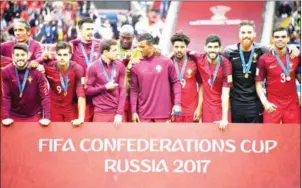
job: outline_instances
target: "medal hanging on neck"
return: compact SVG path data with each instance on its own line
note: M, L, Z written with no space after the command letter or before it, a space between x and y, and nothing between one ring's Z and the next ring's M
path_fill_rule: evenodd
M174 63L177 75L178 75L178 80L179 80L182 87L183 88L184 88L186 84L186 80L184 78L184 74L186 67L187 63L188 59L187 61L187 56L184 57L184 62L182 66L181 72L180 73L178 63L175 56L174 61Z
M249 73L251 73L250 69L251 67L252 61L254 56L254 52L255 48L253 44L249 58L248 63L245 62L245 60L243 52L241 46L239 49L240 57L242 64L244 77L247 79L249 77Z
M286 49L286 66L285 68L284 64L277 53L274 50L273 53L278 63L279 64L283 71L286 76L286 81L290 81L291 80L290 73L290 60L288 51Z
M113 82L114 81L115 67L113 63L112 62L111 77L109 78L107 71L106 71L101 58L100 59L100 63L102 70L103 73L108 83L109 82Z
M25 89L27 79L28 79L29 70L30 69L26 68L24 76L22 81L22 85L21 86L19 74L17 67L15 67L15 70L17 81L19 92L19 98L22 98L24 89Z
M208 61L208 71L210 75L210 80L209 78L208 82L211 87L212 88L217 77L218 72L221 62L221 58L219 55L217 59L217 64L216 64L213 76L212 76L210 68L210 64Z
M61 85L63 89L64 93L64 96L67 96L68 92L69 75L70 66L70 63L67 71L65 75L65 79L64 80L61 72L58 68L58 70L60 79Z
M86 50L85 51L84 47L82 43L79 44L81 49L82 54L84 55L85 61L88 67L91 63L92 63L94 54L94 45L95 45L93 41L92 43L90 53L89 60L88 57Z

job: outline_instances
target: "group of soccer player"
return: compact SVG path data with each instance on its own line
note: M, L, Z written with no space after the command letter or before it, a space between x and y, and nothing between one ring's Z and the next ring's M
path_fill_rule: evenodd
M289 40L287 29L281 27L274 29L272 36L273 47L269 47L255 42L255 24L251 21L243 21L239 26L239 36L240 42L229 46L222 50L222 42L218 35L210 35L205 40L204 49L205 53L202 54L189 49L190 38L182 32L175 33L171 38L173 51L168 57L161 55L159 50L153 46L153 38L151 34L147 33L138 36L136 47L133 41L135 36L133 26L125 25L121 28L119 41L111 40L98 40L93 38L93 19L85 18L79 21L78 26L80 38L69 42L58 42L53 57L48 51L43 52L41 44L30 38L30 27L27 22L19 20L14 23L15 40L1 43L2 101L2 125L9 126L15 121L39 121L41 125L46 126L51 122L71 122L75 127L85 122L112 122L116 125L126 122L195 122L216 123L223 131L230 121L234 123L300 123L300 107L296 87L296 70L300 63L300 52L296 47L286 45Z

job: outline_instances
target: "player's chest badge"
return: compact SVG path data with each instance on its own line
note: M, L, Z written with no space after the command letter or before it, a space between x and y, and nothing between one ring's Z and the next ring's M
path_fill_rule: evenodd
M31 76L29 76L28 79L29 84L31 84L32 80L33 80Z
M254 53L253 59L253 63L256 63L257 61L258 54L256 53Z
M190 78L192 77L192 74L193 70L192 69L188 69L187 72L187 77Z
M160 71L161 73L162 67L161 65L157 65L156 67L156 71L159 73Z

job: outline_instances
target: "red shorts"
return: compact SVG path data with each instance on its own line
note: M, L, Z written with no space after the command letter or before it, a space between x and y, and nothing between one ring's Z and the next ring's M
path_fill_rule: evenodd
M153 119L140 118L140 122L153 123L162 122L166 122L172 120L169 118L157 118L159 119L155 118L157 119L151 118Z
M77 119L77 112L75 112L73 108L65 109L61 109L51 106L51 121L54 122L70 122L75 119Z
M215 121L220 121L222 117L222 111L221 107L219 108L208 108L207 106L203 106L202 115L202 122L207 123L213 123Z
M128 96L125 101L124 111L125 117L126 118L125 121L128 122L132 122L132 116L130 103L130 99Z
M108 113L100 112L96 112L94 113L93 122L114 122L114 120L116 113ZM125 119L126 118L124 114L123 119L123 123Z
M299 105L294 104L294 105L289 108L285 109L278 109L278 107L274 113L269 113L266 111L264 111L263 115L264 123L273 123L280 124L282 121L282 124L300 124L301 118L301 110Z
M191 115L186 115L188 116L184 115L182 116L176 116L172 117L172 122L177 122L175 123L181 122L185 122L183 123L188 122L196 122L193 120L193 116Z

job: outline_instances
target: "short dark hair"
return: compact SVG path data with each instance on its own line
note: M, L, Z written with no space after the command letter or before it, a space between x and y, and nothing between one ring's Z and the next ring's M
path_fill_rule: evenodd
M221 46L221 40L218 35L212 34L213 35L209 35L206 39L206 41L205 45L208 45L206 44L210 43L218 42L219 46Z
M25 51L27 54L29 52L28 47L27 45L23 44L15 44L13 48L13 51L17 49Z
M69 53L72 53L72 49L71 45L67 42L63 41L59 41L56 45L56 52L57 52L62 49L69 49Z
M173 46L174 44L174 43L178 41L183 42L187 45L185 46L188 46L190 42L190 38L182 32L178 32L176 33L172 36L170 40Z
M117 41L112 39L110 40L103 40L101 43L100 52L103 53L106 49L106 51L110 51L111 47L111 46L116 45L117 45Z
M26 31L30 31L31 27L27 21L20 19L17 20L16 21L15 19L14 24L19 23L21 23L25 25L25 27Z
M84 23L94 23L92 19L89 17L88 17L81 19L78 23L78 27L81 29Z
M149 33L145 33L140 35L139 35L137 40L139 41L137 42L145 41L146 40L148 44L153 44L154 43L154 39L152 35Z
M277 27L273 30L272 35L273 37L275 33L281 31L286 31L288 37L289 35L289 33L287 29L283 27Z
M244 26L249 26L253 27L254 31L256 27L253 21L249 20L244 20L240 22L239 27L240 28Z

